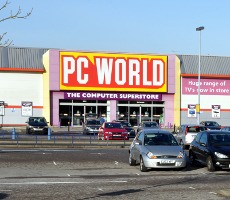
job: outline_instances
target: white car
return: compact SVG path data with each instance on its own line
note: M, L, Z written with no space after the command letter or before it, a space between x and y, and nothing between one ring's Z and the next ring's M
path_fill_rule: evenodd
M154 168L185 168L187 165L187 156L184 150L178 143L174 137L171 132L165 130L159 129L145 129L140 131L134 139L129 149L129 162L130 166L136 165L136 164L140 163L140 171L145 172L149 170L147 169Z
M202 125L192 124L184 124L180 126L176 134L176 138L179 144L184 146L187 150L189 147L189 146L196 136L198 132L204 131L208 128Z

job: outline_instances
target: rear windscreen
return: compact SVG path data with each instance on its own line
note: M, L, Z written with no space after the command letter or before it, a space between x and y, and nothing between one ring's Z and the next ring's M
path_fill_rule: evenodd
M200 132L206 130L206 128L204 127L195 126L193 127L188 127L188 132L194 132L195 133Z

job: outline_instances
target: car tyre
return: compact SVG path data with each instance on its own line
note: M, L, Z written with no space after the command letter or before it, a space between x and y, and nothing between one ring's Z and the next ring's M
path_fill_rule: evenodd
M208 171L212 172L216 170L215 169L212 158L211 157L210 155L207 159L206 164L207 162L207 165Z
M27 129L26 132L26 134L31 134L30 129Z
M136 164L136 159L135 161L132 157L130 152L129 155L129 165L131 166L135 166Z
M189 160L191 165L195 165L196 162L195 157L192 151L190 149L189 154Z
M149 169L145 166L142 156L140 159L140 171L143 172L147 172L148 170Z

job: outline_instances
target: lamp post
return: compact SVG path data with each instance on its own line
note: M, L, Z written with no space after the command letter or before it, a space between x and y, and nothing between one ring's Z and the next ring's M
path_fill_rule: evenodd
M201 26L197 28L196 27L196 31L199 31L200 32L199 47L199 59L198 74L198 102L196 112L197 110L197 124L201 123L200 122L200 79L201 63L201 31L205 29L203 28L205 27Z

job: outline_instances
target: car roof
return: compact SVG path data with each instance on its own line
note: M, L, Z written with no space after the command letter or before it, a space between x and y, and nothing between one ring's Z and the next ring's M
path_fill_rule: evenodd
M217 121L210 120L207 120L203 121L200 122L215 122Z
M170 131L161 129L153 128L151 129L143 129L142 131L143 133L148 134L149 132L149 134L154 132L155 133L161 133L168 134L172 134Z
M144 123L158 123L155 121L141 121Z
M222 134L220 133L224 134L222 133L230 134L230 132L229 131L219 130L206 130L206 132L212 134L212 133L219 134L217 133Z
M35 119L42 118L46 118L44 117L28 117L31 119Z
M179 126L195 126L204 127L204 125L198 124L183 124Z

